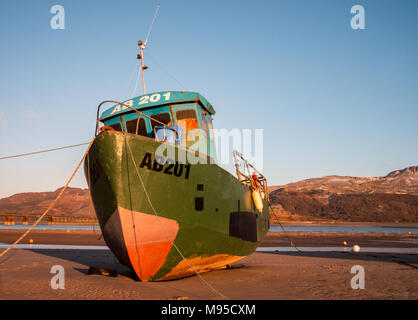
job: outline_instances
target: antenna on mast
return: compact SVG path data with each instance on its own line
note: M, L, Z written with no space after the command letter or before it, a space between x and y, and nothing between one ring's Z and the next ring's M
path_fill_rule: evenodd
M140 60L141 60L141 68L143 87L143 94L145 94L146 93L144 75L144 70L148 69L148 67L143 64L143 51L145 48L147 44L152 28L153 25L157 15L160 5L157 5L155 13L151 24L149 28L147 36L145 42L143 42L140 40L138 41L138 45L140 49L140 53L137 55L137 59ZM136 86L134 91L135 92L136 90Z
M147 44L147 42L152 29L152 27L156 18L160 5L157 5L155 13L151 24L147 35L146 39L144 43L144 48Z

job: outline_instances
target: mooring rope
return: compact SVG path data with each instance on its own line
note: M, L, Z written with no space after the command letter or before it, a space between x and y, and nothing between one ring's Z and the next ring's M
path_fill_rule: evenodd
M11 158L31 155L40 153L53 151L80 146L82 145L89 144L89 145L85 153L76 168L67 182L60 192L50 205L45 211L25 233L6 249L0 253L0 257L4 256L4 255L14 247L31 232L54 206L59 199L67 188L69 184L72 180L79 169L81 165L85 159L96 137L94 137L91 142L68 146L51 149L5 157L0 158L0 160L5 159ZM128 148L133 161L136 172L139 178L143 188L148 201L156 217L158 222L164 231L168 239L172 245L180 255L182 259L193 271L201 280L204 284L214 292L223 298L228 299L227 297L217 290L205 280L204 280L200 274L186 259L180 250L177 246L169 237L168 233L166 229L159 219L160 218L151 201L149 195L147 191L144 183L139 173L135 160L133 156L132 151L127 141L126 140L126 144Z
M227 297L217 290L205 280L204 280L200 274L186 259L180 250L177 246L170 238L166 229L162 223L160 222L160 218L156 210L152 204L151 200L147 191L145 185L139 172L132 152L128 142L126 140L126 144L128 148L137 174L142 185L144 192L151 207L153 211L155 216L157 217L157 221L164 231L168 240L169 240L172 245L180 255L182 259L193 271L202 281L207 287L217 294L225 299L230 299Z
M38 151L27 153L19 154L10 156L0 157L0 160L8 159L13 158L27 156L37 154L54 151L70 148L72 148L80 146L89 144L89 142L85 142L87 143L83 143L72 145L61 147L50 149L49 149Z
M129 196L130 204L130 208L132 224L133 231L134 235L135 247L138 260L137 264L139 271L142 277L141 260L141 259L139 251L137 238L135 221L132 208L132 198L131 185L129 169L129 165L128 161L126 161L126 165L128 181ZM127 147L127 142L126 135L124 135L125 145L125 150Z
M292 248L293 246L298 252L302 252L299 248L295 246L293 242L288 235L286 230L285 230L277 216L273 207L271 204L270 200L268 200L269 206L271 209L276 219L284 233L288 240Z
M29 229L18 239L5 250L4 251L0 253L0 258L4 255L16 245L35 228L35 227L44 217L53 207L58 200L62 195L72 180L79 169L82 163L86 157L95 139L95 137L94 137L89 144L89 145L86 152L73 173L70 178L57 196L46 210Z

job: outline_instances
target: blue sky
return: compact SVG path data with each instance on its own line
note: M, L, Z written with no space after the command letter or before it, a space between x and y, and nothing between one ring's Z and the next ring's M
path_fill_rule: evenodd
M264 128L264 172L271 186L323 175L381 176L391 171L418 164L418 60L418 2L387 0L362 1L328 0L223 1L107 1L55 0L23 1L0 2L0 156L33 151L90 141L94 132L96 107L104 99L129 99L133 86L132 73L136 65L137 41L145 38L157 4L160 8L145 54L146 64L151 68L146 72L147 91L174 90L187 90L200 92L213 104L216 111L214 122L215 128ZM19 192L54 190L65 183L85 151L81 148L0 162L0 198ZM50 28L51 8L55 3L65 7L65 30L54 30ZM350 8L357 3L365 7L365 30L352 30ZM81 171L71 186L87 187Z

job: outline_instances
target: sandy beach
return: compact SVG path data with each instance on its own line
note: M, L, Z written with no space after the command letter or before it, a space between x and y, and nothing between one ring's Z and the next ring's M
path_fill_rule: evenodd
M303 252L273 251L271 252L256 252L232 265L232 268L202 274L203 279L219 292L231 299L255 300L264 299L418 299L418 254L348 252ZM223 299L220 295L211 289L197 276L162 282L139 282L132 271L119 263L110 250L102 249L91 250L69 249L35 249L14 249L5 256L0 259L0 299L183 299ZM265 247L282 246L290 246L287 236L291 236L293 243L298 246L342 246L343 241L361 246L382 247L414 248L418 247L416 235L398 234L346 234L302 233L295 232L287 234L270 232L261 245ZM34 239L34 244L51 244L105 246L104 240L100 238L100 231L50 231L34 230L21 244L28 244L30 239ZM350 272L353 265L362 265L365 270L365 290L352 290L350 283L353 276ZM55 265L62 265L65 271L65 289L52 289L50 283L52 276L51 267ZM0 243L11 243L21 234L23 230L1 230L0 235ZM117 277L87 274L90 266L112 269L117 271Z

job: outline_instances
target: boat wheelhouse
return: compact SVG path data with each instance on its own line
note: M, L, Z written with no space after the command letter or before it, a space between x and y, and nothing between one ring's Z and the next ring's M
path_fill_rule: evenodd
M103 130L114 130L138 135L163 142L168 142L190 150L194 150L208 157L211 163L216 163L216 151L213 133L212 120L215 111L211 104L202 96L198 93L193 92L173 91L168 91L164 92L158 92L133 98L115 105L102 113L99 119L104 125Z

